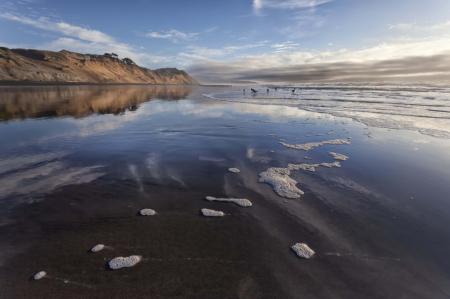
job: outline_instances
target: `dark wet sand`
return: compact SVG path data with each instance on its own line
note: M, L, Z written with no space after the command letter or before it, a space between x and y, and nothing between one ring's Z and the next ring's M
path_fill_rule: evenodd
M222 114L203 119L189 118L185 112L195 113L199 106L182 106L184 97L208 105L212 101L201 98L201 91L196 91L189 97L184 89L181 99L162 106L171 108L175 116L150 114L147 119L123 133L115 133L118 129L97 133L92 137L75 137L51 145L70 149L75 153L64 161L78 166L105 165L104 175L85 183L73 182L40 195L12 193L1 202L3 208L0 235L2 263L0 267L0 298L399 298L448 298L450 293L448 262L444 260L449 248L448 231L443 226L447 209L431 213L422 208L423 218L416 218L421 203L399 202L403 209L385 202L406 191L393 189L388 181L378 190L377 162L370 166L372 173L367 180L374 185L373 192L368 192L361 187L336 183L358 167L367 167L357 155L368 154L364 136L357 138L352 151L340 146L318 149L307 152L285 149L277 144L279 138L302 137L309 127L295 127L294 136L284 116L279 119L287 128L252 121L259 115L237 115L241 105L231 104L237 108L230 112L226 103L220 103ZM342 163L342 169L319 169L316 174L299 171L292 172L292 177L300 182L297 186L306 193L301 199L285 201L274 193L269 185L257 183L257 174L271 167L284 167L287 161L311 163L303 156L315 157L313 163L332 160L326 154L327 149L350 155L350 160ZM137 266L113 271L106 264L115 256L141 255L143 259ZM246 209L230 203L209 202L204 199L208 196L247 198L254 204ZM317 254L310 260L299 259L289 247L298 242L307 243ZM432 194L438 200L445 190L446 180L425 182L433 189ZM248 146L266 150L266 160L249 160ZM199 215L202 207L226 212L226 217L209 218ZM163 158L153 174L148 161L148 152L160 153ZM413 191L420 199L420 183L405 176L402 186L418 185ZM153 208L158 215L147 217L137 215L142 208ZM108 247L96 254L88 251L100 242ZM39 271L46 271L48 276L36 282L31 277ZM387 153L375 148L370 156L377 160ZM228 167L239 167L241 174L228 173ZM432 243L432 256L426 256L427 242ZM13 204L17 198L34 201L30 203ZM15 143L6 145L8 152L16 148ZM279 133L278 138L267 137L267 133ZM278 151L267 161L271 149ZM324 129L315 128L314 133L325 133ZM236 112L236 120L226 118ZM12 170L1 177L13 176ZM385 197L384 191L396 196ZM419 166L410 165L416 171Z

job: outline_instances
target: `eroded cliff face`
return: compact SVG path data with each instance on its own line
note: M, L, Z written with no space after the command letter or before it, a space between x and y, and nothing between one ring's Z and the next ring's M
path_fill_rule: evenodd
M102 83L132 83L155 84L168 84L199 85L199 83L185 72L174 68L169 68L152 70L138 66L131 60L127 58L122 60L113 55L99 55L81 54L63 50L59 52L37 50L15 49L11 49L0 47L0 81L22 81L45 82L79 82Z

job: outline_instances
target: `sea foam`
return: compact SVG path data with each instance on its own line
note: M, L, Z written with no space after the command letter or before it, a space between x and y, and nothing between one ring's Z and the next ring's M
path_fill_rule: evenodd
M298 198L305 193L296 187L297 182L289 177L291 171L287 168L270 168L265 171L259 174L260 177L257 182L266 183L272 186L275 193L277 193L279 196L293 199Z

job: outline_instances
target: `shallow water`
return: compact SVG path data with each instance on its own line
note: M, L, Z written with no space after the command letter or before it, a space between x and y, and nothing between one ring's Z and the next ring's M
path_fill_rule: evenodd
M242 90L224 92L204 95L215 99L236 102L283 105L297 107L309 111L327 113L337 116L348 117L361 122L367 125L385 128L414 130L429 135L445 138L450 138L450 85L427 84L421 85L393 84L302 84L304 85L280 86L276 92L271 85L271 92L266 92L267 86L260 86L258 93L254 94L247 89L247 93L243 93ZM295 88L295 92L291 91Z
M105 290L104 297L125 288L134 295L205 297L275 298L295 298L305 295L315 298L445 298L450 295L450 261L447 257L450 247L450 202L447 195L450 182L450 140L421 134L414 131L370 127L348 118L313 112L278 104L281 99L243 97L253 103L217 101L201 95L226 95L237 101L241 88L172 86L41 86L37 87L0 87L0 289L7 290L5 298L56 298L76 293L91 297L93 290ZM290 174L304 194L298 199L286 199L276 195L271 186L257 182L259 174L270 168L305 163L317 164L335 162L329 151L350 157L337 168L318 167L314 172L299 170ZM304 90L324 99L318 101L325 111L356 113L370 105L339 104L330 93L356 92L361 101L367 101L367 93L420 93L412 90L389 90L384 86L370 90L360 87L358 91ZM142 255L142 262L132 268L112 273L104 270L106 263L115 256ZM281 138L288 144L302 144L352 137L348 145L323 145L304 152L279 145ZM290 247L297 243L307 243L316 254L310 261L299 260ZM245 198L253 202L251 207L243 208L232 203L205 201L206 195L221 198ZM223 217L201 217L201 208L225 212ZM28 277L45 270L48 277L31 284ZM86 253L99 242L108 248L94 255ZM141 217L137 213L145 208L155 209L157 216ZM399 111L412 117L416 108L403 107ZM64 287L63 279L70 280L72 289ZM241 173L230 173L228 168L238 168ZM397 106L382 100L389 109ZM445 104L444 95L434 96Z

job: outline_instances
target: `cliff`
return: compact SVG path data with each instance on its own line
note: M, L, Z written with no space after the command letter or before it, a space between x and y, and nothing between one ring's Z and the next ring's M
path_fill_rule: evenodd
M153 84L168 84L199 85L199 83L185 72L174 68L168 68L153 70L138 66L130 58L119 59L117 55L106 53L102 55L80 54L64 50L57 52L39 50L11 49L0 47L0 81L19 81L42 82L78 82L101 83L130 83Z

